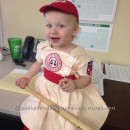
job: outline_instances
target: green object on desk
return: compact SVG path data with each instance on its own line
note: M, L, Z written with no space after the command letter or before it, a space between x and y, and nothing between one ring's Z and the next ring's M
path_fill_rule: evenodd
M21 38L8 38L8 42L11 54L13 60L20 59L21 59L21 42L22 42Z

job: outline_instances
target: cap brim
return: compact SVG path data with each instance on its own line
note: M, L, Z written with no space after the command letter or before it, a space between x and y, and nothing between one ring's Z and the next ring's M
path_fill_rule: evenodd
M58 9L67 13L69 13L69 11L59 7L52 5L47 5L42 7L38 10L42 13L45 13L47 8L53 8Z

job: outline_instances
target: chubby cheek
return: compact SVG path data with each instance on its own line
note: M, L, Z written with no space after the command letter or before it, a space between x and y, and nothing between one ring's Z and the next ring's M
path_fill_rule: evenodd
M72 32L70 31L65 32L61 33L61 35L64 39L69 40L72 38Z
M48 38L49 36L49 31L45 30L44 33L45 37Z

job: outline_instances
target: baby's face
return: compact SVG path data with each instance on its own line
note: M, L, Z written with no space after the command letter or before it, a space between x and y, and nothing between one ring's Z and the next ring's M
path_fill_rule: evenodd
M71 44L72 42L73 37L75 36L78 30L78 24L77 24L74 16L69 14L67 14L60 12L54 11L50 11L45 14L45 35L47 39L52 45L53 48L57 48L58 49L63 48Z

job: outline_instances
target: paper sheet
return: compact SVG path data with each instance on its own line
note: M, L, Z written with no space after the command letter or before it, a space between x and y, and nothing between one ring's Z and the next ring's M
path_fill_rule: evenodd
M111 79L112 80L125 82L130 83L130 67L123 66L119 65L109 64L105 64L105 70L107 79Z
M81 20L102 21L114 22L113 21L115 16L115 12L117 3L117 0L69 0L75 4L78 10L79 14Z
M23 76L23 73L24 75L27 71L26 70L16 69L14 70L9 74L5 77L1 79L0 80L0 89L3 90L14 92L25 94L30 95L30 93L23 89L22 89L15 85L15 83L16 79L17 79ZM35 89L35 88L34 84L37 77L36 75L30 82L29 86L34 89Z
M73 42L82 46L86 48L86 50L89 50L103 52L108 52L109 48L110 42L112 31L113 25L111 24L101 24L97 23L99 24L89 23L80 23L80 29L76 37L73 41Z

